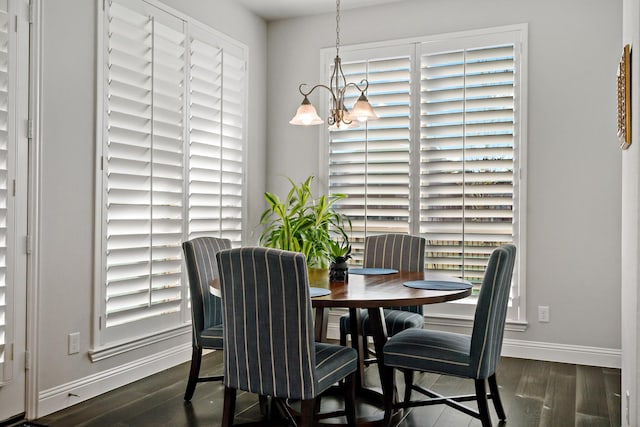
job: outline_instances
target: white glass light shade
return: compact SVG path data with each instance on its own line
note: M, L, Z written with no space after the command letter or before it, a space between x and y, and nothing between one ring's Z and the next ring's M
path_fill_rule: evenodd
M295 125L315 125L324 123L324 121L319 117L315 108L309 101L307 97L305 96L302 103L298 108L295 116L291 119L289 123Z
M361 122L371 120L375 120L379 119L378 115L376 114L365 95L362 92L360 96L354 105L350 113L351 117Z
M347 123L341 121L330 126L328 128L330 131L348 129L352 128L356 128L360 126L358 121L353 121L348 124L345 124Z
M347 108L343 107L342 109L332 109L331 113L333 121L333 124L328 127L330 131L343 129L356 128L360 126L359 122L353 118L351 114Z

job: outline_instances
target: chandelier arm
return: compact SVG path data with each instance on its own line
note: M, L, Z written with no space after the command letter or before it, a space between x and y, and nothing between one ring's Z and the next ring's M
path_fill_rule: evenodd
M345 85L344 89L349 86L353 86L354 87L361 92L365 92L368 88L369 87L369 83L367 79L362 79L359 84L353 83L355 82L350 82ZM362 88L359 86L363 84L365 84L364 88Z
M336 96L331 89L331 88L323 84L318 84L314 86L307 92L303 91L303 86L307 86L306 82L299 85L299 92L305 97L309 95L316 89L320 87L321 87L329 91L335 103L336 102L337 102Z

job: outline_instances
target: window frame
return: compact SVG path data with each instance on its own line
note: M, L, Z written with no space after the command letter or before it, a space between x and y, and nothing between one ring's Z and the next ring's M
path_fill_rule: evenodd
M387 41L341 46L340 51L343 62L380 58L384 55L398 55L406 52L407 46L411 46L411 93L410 98L412 112L416 105L420 105L420 44L454 42L464 39L493 38L503 39L510 36L515 44L516 66L517 74L515 83L514 138L513 241L519 250L514 271L514 279L513 296L507 316L507 330L525 331L527 327L526 304L526 211L523 206L527 199L526 160L527 146L527 115L528 25L524 23L482 29ZM475 309L475 298L467 298L462 300L431 306L425 312L426 322L442 326L470 326ZM320 184L328 193L329 187L329 166L330 156L328 143L320 143L319 148L319 172ZM335 55L335 48L325 48L320 50L320 74L322 80L328 80L330 76L329 70ZM420 114L411 114L410 144L412 153L420 153ZM409 224L410 234L420 235L419 203L411 200L409 210ZM322 91L320 105L320 117L328 115L329 96ZM410 173L412 182L419 176L420 168L419 162L412 162ZM319 135L320 141L326 142L330 140L330 134L326 126L320 126ZM414 200L419 201L420 189L419 183L412 186L410 196ZM375 51L377 56L370 56Z
M92 361L96 361L164 340L190 334L191 317L188 294L188 281L184 261L182 261L180 286L181 292L180 310L176 319L161 328L141 328L133 327L128 331L108 333L105 324L106 305L105 301L106 259L105 244L106 198L107 180L103 166L107 137L107 85L105 73L107 65L107 49L106 0L96 0L98 7L97 21L96 90L96 113L95 204L96 220L94 226L94 306L92 344L90 355ZM241 216L240 243L246 241L247 231L247 162L249 79L249 51L246 45L203 23L156 0L136 0L136 6L152 8L183 21L183 32L185 41L183 115L183 167L182 241L191 238L189 223L189 197L187 189L189 185L189 148L190 144L189 125L189 76L190 58L189 49L192 35L197 35L208 42L212 40L223 50L227 50L244 63L244 71L240 102L242 115L241 158L242 169L241 178Z

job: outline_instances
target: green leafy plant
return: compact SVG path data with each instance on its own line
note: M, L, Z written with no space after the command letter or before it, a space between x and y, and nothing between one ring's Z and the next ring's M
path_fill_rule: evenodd
M351 259L351 246L347 240L331 240L329 243L329 252L332 263L339 264L346 262L349 259Z
M305 253L307 260L308 266L314 268L327 268L331 258L331 243L335 238L348 243L347 229L351 231L351 223L349 219L335 210L334 204L347 196L341 194L330 196L323 195L317 198L312 195L311 183L314 177L310 176L300 186L287 177L292 186L284 200L269 192L265 192L264 196L269 206L262 214L260 221L264 228L260 236L260 242L263 246Z

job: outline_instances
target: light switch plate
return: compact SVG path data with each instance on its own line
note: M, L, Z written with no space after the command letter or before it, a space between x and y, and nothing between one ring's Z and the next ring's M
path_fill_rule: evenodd
M539 322L543 322L545 323L549 322L549 306L539 306L538 309L538 318Z
M68 336L68 354L70 355L79 353L80 349L80 335L79 331L74 333L70 333Z

